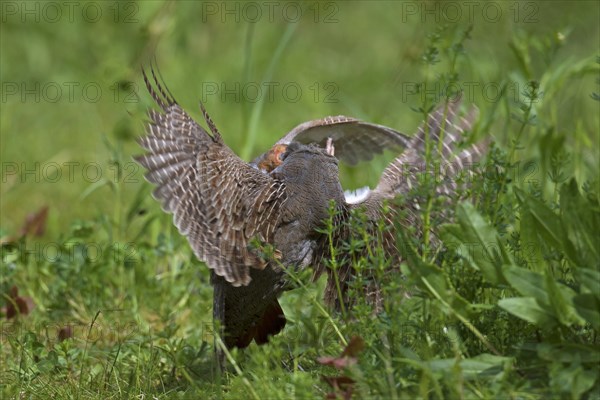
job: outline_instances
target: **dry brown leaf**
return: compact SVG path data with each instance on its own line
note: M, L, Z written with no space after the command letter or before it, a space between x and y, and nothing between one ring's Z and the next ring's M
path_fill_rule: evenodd
M35 308L35 304L30 297L25 297L19 296L17 287L13 285L10 290L8 295L7 304L5 308L6 318L9 319L16 317L19 315L27 315Z

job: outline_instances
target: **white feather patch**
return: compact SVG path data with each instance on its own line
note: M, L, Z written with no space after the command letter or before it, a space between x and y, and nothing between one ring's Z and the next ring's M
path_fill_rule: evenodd
M344 193L346 203L351 204L355 204L359 203L363 201L370 195L371 191L369 187L367 186L354 190L346 190Z

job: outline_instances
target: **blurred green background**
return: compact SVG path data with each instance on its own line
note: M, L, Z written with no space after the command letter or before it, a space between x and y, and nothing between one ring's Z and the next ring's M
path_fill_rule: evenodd
M599 7L598 1L550 2L257 2L73 2L7 2L2 3L0 75L2 84L0 120L2 176L0 225L4 234L14 234L28 214L47 204L50 210L47 236L55 237L74 220L111 212L116 201L126 202L143 186L142 171L131 160L131 155L141 153L134 139L143 133L146 110L152 103L143 85L140 69L156 60L166 83L181 105L200 121L198 101L202 99L229 146L248 160L262 152L297 123L330 115L344 114L386 125L411 134L422 117L412 110L423 103L422 97L409 91L418 81L434 81L439 73L448 69L447 60L427 68L421 60L433 33L442 28L459 33L473 25L457 70L468 100L479 107L486 127L476 134L480 137L491 135L500 146L508 146L509 118L529 79L541 81L544 96L535 109L557 128L544 137L525 138L518 157L525 159L539 157L535 143L559 135L573 155L572 165L580 179L598 173L598 103L590 98L598 89ZM344 170L343 182L348 188L376 183L386 158L370 165ZM508 84L508 95L500 98L497 88ZM116 175L115 159L120 159L123 175ZM496 106L505 110L486 120ZM118 184L121 188L118 201L113 194Z

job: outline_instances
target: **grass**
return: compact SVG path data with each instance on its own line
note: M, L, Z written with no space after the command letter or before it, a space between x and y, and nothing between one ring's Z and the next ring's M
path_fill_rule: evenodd
M14 17L2 24L1 74L5 96L0 119L3 169L1 230L3 239L0 289L7 305L1 318L2 396L34 398L314 398L351 389L355 398L593 398L598 396L600 259L597 233L600 229L599 187L598 49L597 5L528 2L516 23L510 3L500 3L505 17L492 24L478 13L475 20L452 24L411 17L401 5L337 4L336 23L316 23L305 17L296 25L263 20L255 25L212 17L204 21L202 6L190 2L174 3L135 3L135 24L106 18L96 22L22 22ZM297 287L281 296L289 325L267 345L232 351L232 367L222 375L215 373L213 356L212 295L207 268L193 256L187 244L153 200L130 156L140 152L133 139L140 135L149 97L140 88L139 65L148 63L155 53L167 84L183 106L198 118L196 105L208 83L221 90L204 101L229 146L250 159L299 122L326 115L349 114L411 132L438 97L439 89L450 83L475 90L466 99L480 107L480 118L471 139L494 138L484 171L468 191L468 201L452 204L453 221L438 227L435 216L446 206L435 201L426 175L416 193L429 199L420 226L432 226L441 246L413 231L398 230L403 255L402 274L383 278L384 311L374 318L371 306L361 300L343 314L330 311L322 302L325 281L310 282L310 272L292 277ZM98 83L104 94L94 104L77 91L72 102L64 95L55 103L48 101L49 95L8 95L6 83L28 84L57 82ZM299 84L305 94L295 103L277 91L273 102L264 96L253 102L251 93L223 95L222 88L262 81ZM354 228L359 239L347 247L373 246L370 257L353 259L358 278L350 287L359 294L362 276L385 271L386 262L358 219ZM345 187L374 184L391 155L387 154L369 166L342 170ZM23 237L18 234L27 215L46 205L50 207L44 233L36 237L34 220ZM320 356L339 357L349 342L354 346L341 369L319 363ZM8 319L7 310L22 301L35 306L31 312ZM23 175L8 169L24 165L35 172ZM537 22L526 22L523 13L536 11ZM64 162L76 162L72 181ZM52 175L52 162L60 165L61 178ZM436 147L431 147L427 161L436 163ZM325 102L325 95L334 93L335 103ZM332 10L313 5L324 15ZM419 85L419 95L406 91Z

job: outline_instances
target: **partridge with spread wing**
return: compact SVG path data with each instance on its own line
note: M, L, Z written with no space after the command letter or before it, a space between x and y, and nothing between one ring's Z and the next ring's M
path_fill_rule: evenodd
M165 212L172 213L175 226L188 240L195 255L210 268L214 292L214 319L219 322L224 341L227 347L245 347L253 340L260 344L282 330L286 321L277 299L287 285L285 268L300 269L313 266L317 275L325 271L322 260L328 256L327 238L320 230L329 214L331 201L336 207L336 224L341 226L353 208L362 207L370 220L375 221L382 216L383 202L409 190L414 183L413 170L422 160L426 133L435 141L444 132L442 155L459 167L479 157L483 147L475 146L454 155L454 145L470 127L474 116L473 112L455 124L459 102L452 103L431 114L427 122L412 139L390 128L341 116L306 122L296 127L275 144L271 149L250 163L244 162L228 147L202 105L201 109L209 131L200 126L179 105L167 89L162 86L152 69L150 78L143 72L146 86L160 109L149 111L148 135L138 140L147 153L135 159L148 170L145 178L156 186L153 193ZM351 164L370 158L386 149L401 153L384 171L377 187L373 190L365 190L361 198L352 200L346 198L339 181L338 159ZM330 278L325 299L333 305L347 303L347 299L338 299ZM454 188L452 178L437 187L440 194L451 194ZM254 240L272 247L273 251L267 256ZM398 257L391 235L388 248L391 257ZM342 277L348 280L351 274L351 266L344 266ZM339 241L349 235L346 229L338 229ZM416 212L417 204L407 206Z

